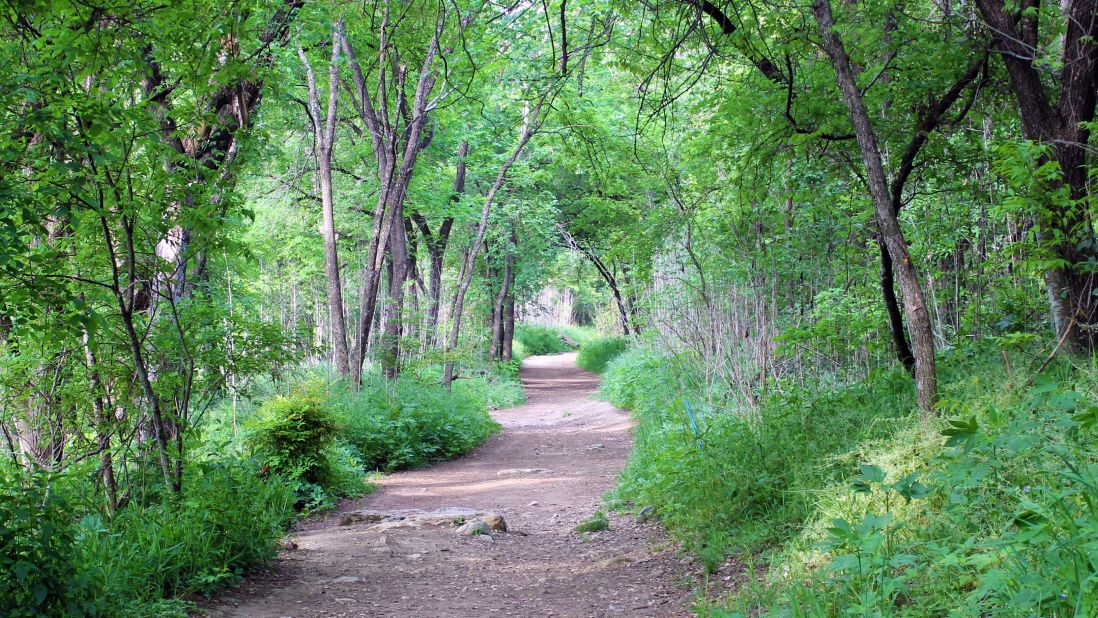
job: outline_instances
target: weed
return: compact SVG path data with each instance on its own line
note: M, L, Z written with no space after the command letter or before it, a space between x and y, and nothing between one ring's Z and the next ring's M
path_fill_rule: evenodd
M600 510L596 510L591 517L578 524L573 530L577 533L584 533L604 531L610 529L610 522L604 513Z

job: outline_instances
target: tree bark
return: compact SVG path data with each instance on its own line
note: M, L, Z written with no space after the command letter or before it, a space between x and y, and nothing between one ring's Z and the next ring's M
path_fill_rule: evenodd
M328 308L332 327L333 359L339 376L346 377L350 374L350 365L336 230L334 216L334 204L332 182L332 160L336 131L338 96L338 66L341 42L337 29L333 28L329 74L327 111L322 115L315 74L303 49L298 48L298 54L305 68L308 90L308 113L313 128L315 152L318 166L317 175L322 208L321 230L324 242Z
M511 155L503 164L495 180L486 197L476 229L474 239L469 248L462 271L462 276L454 296L451 309L452 323L446 350L448 354L457 348L464 305L465 297L472 280L476 258L483 244L492 205L498 192L502 186L510 169L539 127L539 115L543 100L537 103L525 116L519 140ZM454 374L454 360L448 359L445 364L443 379L443 386L450 387Z
M896 270L903 295L904 308L909 325L916 364L915 377L918 405L924 415L933 411L937 400L937 384L931 323L917 273L911 259L903 233L892 207L889 188L876 138L848 56L842 42L834 30L834 21L829 0L815 0L812 7L823 41L824 48L830 58L838 84L849 112L866 173L870 197L877 215L879 230Z
M1077 352L1094 350L1098 341L1098 301L1094 293L1094 276L1087 265L1098 259L1092 218L1086 205L1088 195L1087 151L1090 138L1089 123L1094 120L1098 88L1098 0L1071 0L1064 12L1065 25L1058 100L1054 105L1036 65L1038 20L1029 17L1017 21L1002 0L976 0L979 10L987 24L1008 72L1018 106L1023 135L1028 139L1048 146L1051 158L1059 164L1063 183L1068 189L1069 199L1051 205L1041 218L1042 225L1057 232L1041 239L1066 266L1050 266L1045 275L1053 324L1058 338L1065 341L1065 348Z
M393 272L389 285L390 303L403 301L403 287L408 271L407 245L404 232L403 205L419 152L427 146L423 132L429 113L438 102L429 100L435 81L433 65L439 51L440 39L446 19L440 16L420 69L410 110L405 99L406 68L391 61L392 43L388 35L388 15L387 11L381 23L377 58L378 72L378 93L376 105L368 90L365 77L342 23L337 21L336 32L351 67L358 115L370 132L377 164L380 188L374 219L374 227L361 294L362 305L351 369L353 384L359 385L370 332L376 311L376 301L382 263L387 244ZM387 316L386 362L399 358L399 336L391 338L393 327L399 332L399 322L391 324L393 313L400 319L398 310ZM386 85L390 79L397 96L391 107ZM387 365L386 374L395 377L399 365ZM398 248L391 245L399 237L401 243Z

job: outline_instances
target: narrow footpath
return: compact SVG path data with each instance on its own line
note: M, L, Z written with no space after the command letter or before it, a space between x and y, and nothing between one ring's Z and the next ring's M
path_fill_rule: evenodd
M251 579L204 611L213 618L354 617L453 618L488 616L556 617L645 616L686 617L696 567L678 558L659 528L610 512L610 530L579 534L573 528L592 515L626 460L632 443L629 415L592 396L598 388L598 376L576 368L574 354L527 358L520 373L527 391L527 404L492 414L504 429L467 457L419 470L394 474L379 480L376 493L346 504L324 520L305 522L289 538L296 547L282 552L269 573ZM475 521L481 513L501 515L508 530L485 535L463 535L452 521Z

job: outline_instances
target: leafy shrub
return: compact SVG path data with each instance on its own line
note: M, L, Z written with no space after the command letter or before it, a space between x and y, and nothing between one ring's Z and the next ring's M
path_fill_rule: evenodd
M298 498L297 505L306 511L330 506L334 497L361 494L365 488L361 474L361 466L354 452L341 447L336 438L339 427L324 398L323 389L315 383L309 382L302 385L289 396L277 396L262 405L250 428L249 440L263 464L263 471L287 479Z
M333 395L332 406L344 427L343 434L358 453L366 469L393 470L420 466L431 462L454 457L471 451L499 428L486 411L484 402L466 387L457 387L451 392L440 386L423 383L411 378L400 378L393 384L381 378L366 378L359 392L343 391Z
M89 583L80 571L75 560L75 532L66 502L55 492L50 491L48 479L44 475L0 468L0 615L13 617L83 615L92 611Z
M79 552L82 570L94 584L111 615L126 616L149 615L155 608L168 609L160 600L176 595L209 594L240 578L245 572L275 555L278 540L293 517L294 496L287 484L279 477L259 477L252 465L241 462L226 462L189 468L183 496L144 508L134 505L121 509L112 520L106 521L96 515L85 516L79 523Z
M540 355L564 353L573 350L572 346L566 343L561 331L550 327L524 324L516 326L514 337L515 341L521 345L522 352L526 355Z
M864 441L890 438L914 419L909 383L903 374L887 373L876 376L868 386L815 392L792 384L752 413L722 406L723 399L700 390L701 379L691 365L641 350L630 350L610 362L604 374L602 393L615 405L633 410L639 421L634 449L624 471L616 497L639 506L651 506L689 549L700 554L708 568L714 568L729 551L745 547L762 547L795 536L816 509L815 488L843 481L857 472L856 462L848 453Z
M592 339L584 343L580 348L577 360L578 366L588 371L601 373L609 362L626 351L628 347L628 338L620 337L605 337Z

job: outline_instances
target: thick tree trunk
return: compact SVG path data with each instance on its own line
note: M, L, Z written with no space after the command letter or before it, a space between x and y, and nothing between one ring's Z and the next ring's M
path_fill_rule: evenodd
M903 295L904 307L910 330L914 355L916 363L915 376L918 405L924 414L933 411L937 398L937 388L932 329L927 307L914 265L910 257L904 236L892 207L889 188L876 138L848 56L842 42L834 31L834 22L829 0L815 0L813 10L827 52L835 71L838 84L849 112L865 168L870 196L877 215L879 230L893 263Z
M392 212L394 223L390 228L389 252L388 293L384 334L382 340L381 363L383 375L387 378L394 379L399 375L404 295L404 285L408 276L409 260L406 233L403 225L399 225L395 222L403 219L402 205L397 204Z
M1049 205L1041 224L1056 233L1043 235L1042 239L1065 265L1050 267L1046 276L1052 321L1058 338L1072 351L1092 351L1098 344L1098 302L1094 294L1094 275L1087 269L1098 257L1092 218L1085 203L1089 193L1086 163L1090 137L1090 123L1094 120L1098 89L1098 0L1073 0L1063 6L1064 28L1061 64L1063 68L1058 80L1059 96L1054 104L1035 64L1039 25L1036 19L1017 20L1002 0L977 0L977 5L989 29L1006 66L1018 105L1023 135L1028 139L1048 146L1063 175L1061 183L1069 188L1069 201Z
M512 360L513 356L513 347L515 320L515 300L512 281L512 290L505 305L503 323L503 348L501 358L502 362L508 362Z

